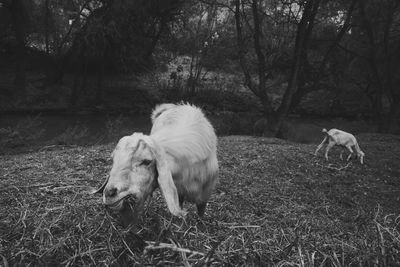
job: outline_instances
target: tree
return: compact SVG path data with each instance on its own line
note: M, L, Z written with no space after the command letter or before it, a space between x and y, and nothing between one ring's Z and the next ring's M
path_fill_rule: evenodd
M16 57L17 64L16 65L16 74L14 80L14 84L18 90L18 96L20 100L24 100L26 97L26 72L25 68L26 62L26 40L28 32L29 19L29 15L27 11L28 5L27 1L23 0L3 0L2 3L4 7L8 10L11 15L11 22L16 42L16 46L17 50Z
M252 0L251 6L253 21L253 41L254 48L257 58L258 83L254 83L251 76L251 72L245 56L245 50L243 34L243 20L245 8L244 1L239 0L235 0L235 13L237 34L237 38L240 64L243 70L246 85L256 96L260 98L264 108L264 112L271 123L270 128L273 135L278 135L283 121L288 114L292 99L298 88L298 81L304 62L304 58L305 52L308 48L315 19L321 0L312 0L302 1L299 6L295 1L289 5L288 10L289 14L293 13L293 8L296 7L301 17L296 27L296 35L294 43L293 54L291 62L291 66L288 78L288 84L281 103L278 108L274 110L267 92L266 83L266 57L262 49L262 40L263 36L262 21L260 17L266 8L260 0ZM281 9L285 8L286 2L282 2Z
M304 63L304 56L305 52L308 48L310 39L314 24L314 22L321 0L309 0L304 3L303 13L300 21L298 25L295 44L294 50L293 63L289 78L288 85L283 97L282 102L277 111L277 118L275 127L274 131L276 134L279 130L284 119L288 114L292 99L298 88L298 81L301 69Z
M208 52L214 41L216 32L217 22L216 23L217 6L213 4L205 4L200 2L194 5L197 12L187 21L186 28L189 28L190 34L189 38L190 43L189 45L190 49L189 53L191 58L189 73L187 84L189 91L189 96L193 97L204 68L204 62Z
M181 0L171 0L167 1L155 0L150 1L140 0L134 1L117 1L105 2L97 8L90 11L81 28L75 35L71 48L69 50L72 60L72 64L76 65L76 72L70 100L70 105L75 106L80 93L85 88L88 71L97 74L97 90L95 98L98 105L102 102L102 82L104 75L106 69L108 73L123 73L138 72L148 70L152 65L152 55L157 44L162 34L167 28L169 23L174 19L183 3Z
M350 69L351 75L356 77L354 82L361 87L365 89L365 92L371 100L371 105L375 118L378 123L378 130L382 132L389 132L399 115L400 111L400 91L396 85L400 80L400 49L400 32L399 28L400 22L400 2L395 0L387 0L383 1L371 0L365 1L358 1L357 10L355 17L355 25L349 39L342 48L346 53L350 54L354 57L355 67Z
M331 73L326 74L327 66L335 52L338 48L344 37L348 34L352 27L351 23L354 10L358 0L352 0L349 4L346 0L342 3L341 1L335 2L329 2L325 4L324 9L333 10L332 14L324 14L322 18L319 17L321 30L329 28L331 24L332 26L334 34L331 35L327 41L326 49L320 53L321 55L321 59L318 63L310 64L308 57L308 50L304 50L305 68L299 81L298 89L293 95L290 109L293 110L298 106L305 95L315 90L319 90L322 82L327 76L332 75L332 71L328 69ZM340 19L338 20L338 14L343 14ZM314 39L314 43L318 40Z

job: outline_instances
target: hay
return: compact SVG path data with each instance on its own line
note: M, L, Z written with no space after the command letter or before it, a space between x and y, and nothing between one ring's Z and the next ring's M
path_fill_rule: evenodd
M300 145L276 139L234 136L219 138L220 182L210 202L204 218L197 217L194 205L186 204L190 214L184 219L172 218L158 191L145 209L144 216L135 229L125 229L120 226L118 215L110 213L103 208L100 196L89 194L90 189L98 187L109 171L111 164L109 156L112 146L74 147L16 155L5 155L0 157L0 253L2 265L78 266L83 265L155 265L214 266L225 265L246 266L250 265L303 266L326 265L400 265L399 200L400 149L396 138L360 136L360 142L367 155L364 167L354 160L348 165L333 152L329 164L321 157L313 157L314 145Z

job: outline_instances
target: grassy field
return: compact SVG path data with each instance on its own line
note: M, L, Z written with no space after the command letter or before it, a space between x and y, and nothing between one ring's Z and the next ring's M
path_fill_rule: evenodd
M366 154L364 166L355 160L349 163L339 160L339 150L331 152L331 162L325 162L321 155L314 157L312 153L317 145L292 143L277 139L236 136L220 137L219 142L220 182L203 219L197 217L194 206L186 204L190 212L185 220L171 217L159 193L155 194L146 208L145 216L136 229L124 229L119 225L118 215L108 213L102 205L100 196L87 193L93 188L100 185L110 169L110 154L114 144L89 147L50 147L37 152L0 156L0 266L32 266L129 265L177 265L181 266L226 265L242 266L261 265L292 266L400 266L400 137L390 135L360 134L359 144Z

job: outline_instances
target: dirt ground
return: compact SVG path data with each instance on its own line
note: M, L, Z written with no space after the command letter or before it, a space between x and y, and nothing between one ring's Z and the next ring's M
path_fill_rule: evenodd
M391 135L362 134L358 136L361 148L366 154L364 166L355 159L348 163L339 159L339 149L332 150L330 162L326 162L321 155L314 157L313 152L317 144L297 144L278 139L235 136L220 137L219 142L220 182L210 202L204 218L198 218L193 205L185 204L189 212L186 219L172 218L158 191L147 206L145 214L137 229L125 229L120 225L118 215L111 214L101 205L101 196L88 194L91 189L100 185L111 167L110 153L114 144L86 147L68 147L54 146L30 153L0 156L0 261L0 265L6 266L103 265L177 265L181 266L226 265L242 266L257 265L298 266L389 266L400 265L400 137Z

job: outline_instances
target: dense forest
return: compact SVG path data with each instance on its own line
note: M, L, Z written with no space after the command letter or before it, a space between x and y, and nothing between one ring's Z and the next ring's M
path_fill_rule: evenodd
M288 115L344 117L371 121L380 132L397 132L399 128L400 89L397 85L400 78L400 2L396 0L240 0L225 1L139 0L132 1L110 0L33 0L0 0L0 112L12 112L24 110L57 110L101 112L131 112L145 113L157 103L187 101L198 104L210 112L230 111L235 112L252 111L267 118L269 131L276 136Z

